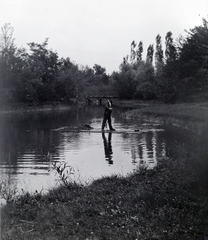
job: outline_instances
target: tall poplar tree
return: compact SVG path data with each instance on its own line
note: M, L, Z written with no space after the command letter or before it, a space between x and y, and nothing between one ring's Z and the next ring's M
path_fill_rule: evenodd
M170 32L167 32L165 39L165 44L166 48L165 53L166 58L166 62L175 61L176 59L177 53L176 48L173 42L172 32L168 31Z
M163 63L164 58L163 54L162 45L161 36L158 34L156 37L156 44L155 59L156 67L157 69L158 65L163 65L164 61Z
M151 63L152 65L153 60L154 48L153 44L150 44L147 50L146 62L149 63Z
M0 82L2 87L9 87L11 84L12 76L11 78L12 70L14 67L16 61L15 60L15 54L16 48L14 43L13 32L14 30L10 23L6 23L1 29L0 40Z
M138 48L136 52L137 59L137 63L140 63L142 60L143 47L143 43L141 40L138 45Z
M135 41L132 41L131 46L131 50L130 61L133 63L136 57L136 53L135 49L137 44L136 43Z

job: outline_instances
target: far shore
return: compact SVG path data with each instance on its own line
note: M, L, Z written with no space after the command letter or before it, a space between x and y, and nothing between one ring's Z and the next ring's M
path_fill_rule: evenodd
M74 105L70 104L54 103L47 103L49 104L35 105L31 105L19 104L15 104L0 106L0 114L7 113L18 112L22 111L20 112L38 111L49 111L57 109L67 109L72 107Z
M158 101L151 101L129 100L115 100L114 107L124 108L130 110L128 113L128 117L134 118L141 114L141 113L146 114L150 114L160 116L164 115L178 118L182 117L183 118L188 118L193 120L204 121L208 120L208 101L198 102L181 102L173 104L168 104ZM0 113L8 113L20 111L26 112L33 111L48 111L62 109L69 109L76 106L81 107L85 106L87 104L82 101L75 103L74 101L69 104L57 103L51 103L35 106L30 106L22 104L8 105L0 108Z

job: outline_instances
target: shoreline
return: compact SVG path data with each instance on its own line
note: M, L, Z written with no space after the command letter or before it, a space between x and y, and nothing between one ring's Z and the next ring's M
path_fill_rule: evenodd
M136 118L141 114L149 114L157 116L162 116L164 115L169 116L175 118L188 118L194 120L207 121L208 119L208 101L206 102L201 102L181 103L169 104L158 102L151 101L151 102L128 101L122 101L119 103L119 107L121 105L126 108L133 108L128 111L128 117L131 118Z
M183 146L176 146L174 157L161 159L157 167L151 170L140 169L136 172L125 177L114 175L96 180L86 186L79 185L71 182L65 185L50 190L48 194L36 193L32 194L26 193L13 201L8 202L1 210L1 224L2 240L11 239L17 240L20 239L70 239L74 240L81 239L99 240L110 239L114 240L138 239L142 240L153 239L158 240L175 239L179 240L186 239L202 239L208 237L205 230L208 230L208 200L207 165L204 166L200 175L196 175L199 165L204 163L200 160L207 155L206 145L203 152L197 153L197 146L193 145L193 153L190 155ZM129 109L125 117L135 118L139 117L141 113L161 116L165 115L174 118L187 118L191 120L202 121L207 121L208 117L208 103L179 103L173 105L149 102L144 102L120 101L117 106ZM206 144L202 142L197 144Z
M156 101L149 101L127 100L117 100L114 106L120 108L127 109L128 113L127 114L129 118L137 118L141 113L145 114L149 114L157 116L161 116L166 115L175 118L185 118L202 121L208 121L208 102L196 102L168 104L162 102ZM75 103L65 104L56 103L56 104L52 103L36 106L16 105L18 106L7 106L3 108L0 108L0 114L4 114L8 113L19 112L52 111L57 110L68 109L78 106L76 107L80 108L84 106L87 106L85 102L80 102L76 104Z
M46 105L33 106L23 105L11 106L7 106L0 108L0 114L12 113L17 112L26 112L43 111L50 111L60 109L69 109L74 105L68 104L44 104Z

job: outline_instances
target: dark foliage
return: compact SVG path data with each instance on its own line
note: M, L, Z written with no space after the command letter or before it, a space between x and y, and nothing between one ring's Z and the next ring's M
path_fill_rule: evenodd
M69 103L72 98L82 98L88 90L93 87L97 91L110 85L110 78L106 73L106 69L97 64L94 65L93 69L72 63L69 58L59 58L58 54L48 48L48 38L42 44L34 43L35 42L28 43L29 51L25 49L19 49L15 46L13 36L13 29L9 24L5 24L2 28L0 46L0 91L1 95L0 100L1 105L5 104L20 103L34 105L38 105L50 102L60 102Z
M120 97L125 98L129 98L152 99L157 97L167 103L175 103L178 99L185 101L189 99L191 95L201 92L206 92L208 85L208 23L206 19L203 19L203 25L189 30L186 37L180 37L175 44L170 31L166 34L165 41L165 58L163 55L162 44L162 40L159 34L157 35L156 40L155 63L155 67L152 66L154 49L150 44L147 50L146 65L141 59L141 52L135 50L137 46L135 40L131 44L131 54L125 58L120 67L120 72L112 75L113 80ZM138 49L143 50L141 42L138 45ZM127 62L129 58L131 62ZM139 53L138 58L137 53Z
M153 44L150 44L147 50L146 61L142 61L143 49L143 43L141 40L138 44L134 41L131 43L130 56L125 57L123 62L120 66L120 71L112 73L110 77L104 68L96 63L92 68L81 66L71 62L69 58L59 58L57 53L48 48L48 38L42 44L34 43L28 43L29 51L25 49L19 49L15 46L13 36L13 29L10 24L6 24L1 28L0 55L0 104L21 103L36 105L49 102L69 102L74 98L83 98L89 92L103 92L106 90L116 91L121 99L143 99L147 100L156 98L172 104L178 100L186 100L196 93L205 92L208 87L208 23L206 19L203 19L203 24L187 31L187 36L179 38L175 44L170 31L166 34L165 41L165 57L163 53L161 36L158 34L156 38L155 51ZM153 59L155 59L155 67L153 64Z

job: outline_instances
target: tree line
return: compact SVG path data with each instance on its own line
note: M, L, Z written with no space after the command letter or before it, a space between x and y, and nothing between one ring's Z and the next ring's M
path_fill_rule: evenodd
M137 45L134 40L131 44L130 54L123 58L123 62L120 66L120 71L112 74L112 78L120 97L129 99L133 98L144 99L159 99L164 101L173 103L179 100L186 101L193 95L203 96L208 101L208 94L206 95L208 88L208 21L203 19L203 24L187 31L185 37L180 36L175 42L172 36L172 32L167 32L165 39L165 52L163 49L162 39L159 34L156 36L154 49L154 44L150 44L147 49L145 60L143 60L143 43L141 40Z
M78 97L81 98L89 91L93 91L103 89L107 87L109 83L110 76L106 74L106 69L97 64L92 67L78 65L71 61L69 57L65 58L59 58L58 53L48 48L48 39L45 39L41 44L32 42L27 44L29 50L22 48L17 48L14 41L13 34L14 28L8 23L1 28L0 51L0 104L11 103L24 103L34 105L44 104L50 102L59 102L68 103L73 99Z
M13 35L14 28L7 22L1 29L0 40L0 104L21 103L36 105L52 102L57 102L68 103L74 99L83 99L88 92L97 91L95 92L113 91L118 93L119 97L123 99L158 99L168 102L174 103L179 99L185 101L191 96L197 93L204 94L205 98L208 87L208 21L204 18L201 25L187 31L185 37L180 36L175 42L172 36L172 32L168 32L165 37L165 51L163 51L163 45L161 35L156 35L155 44L148 45L146 56L144 56L143 43L141 40L138 44L133 40L130 46L130 54L123 58L123 62L119 65L119 71L115 71L110 75L106 74L106 69L98 64L94 64L93 68L76 64L68 58L60 58L56 52L49 48L47 38L42 44L32 42L27 44L29 50L16 47Z

